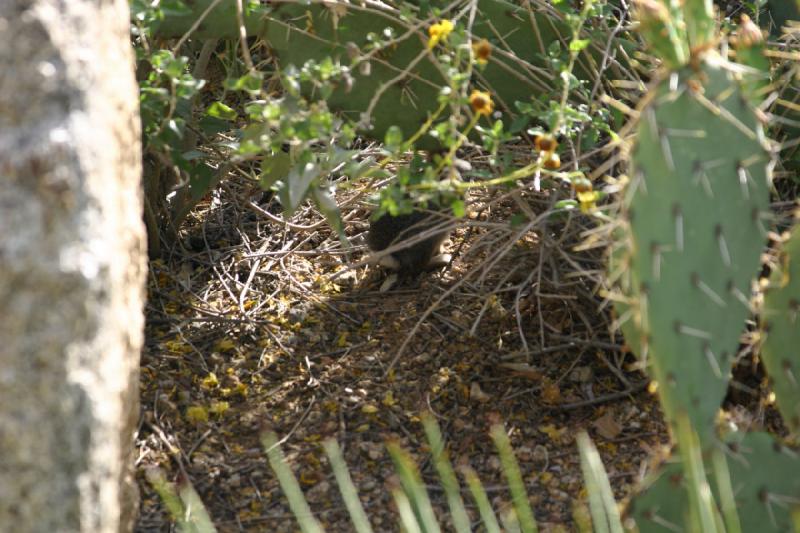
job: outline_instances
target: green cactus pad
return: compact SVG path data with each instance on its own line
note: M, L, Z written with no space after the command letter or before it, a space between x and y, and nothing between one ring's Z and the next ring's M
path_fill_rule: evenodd
M791 512L800 505L800 459L796 452L781 446L768 433L750 433L746 434L732 434L726 440L727 447L725 453L737 510L742 532L792 532ZM691 530L688 526L689 505L685 480L680 463L670 462L663 464L655 474L646 479L640 492L631 498L626 509L626 520L633 519L638 533L659 533ZM719 506L720 499L717 490L717 481L711 471L710 461L706 460L707 479Z
M749 308L750 283L757 270L767 231L761 221L768 209L770 155L763 140L761 126L742 89L736 74L719 58L711 54L701 64L674 72L655 86L646 105L642 106L631 164L631 180L622 196L628 231L615 246L624 250L618 257L615 275L625 271L619 284L631 307L618 306L618 314L630 313L632 322L624 327L637 333L627 340L639 357L648 361L651 374L658 382L661 401L668 421L673 422L680 411L686 412L704 443L714 435L715 417L726 392L731 368Z
M764 303L761 314L761 327L764 337L761 349L761 358L764 363L776 397L778 407L787 425L794 434L800 432L800 225L796 225L778 255L777 267L772 273L769 286L764 290Z

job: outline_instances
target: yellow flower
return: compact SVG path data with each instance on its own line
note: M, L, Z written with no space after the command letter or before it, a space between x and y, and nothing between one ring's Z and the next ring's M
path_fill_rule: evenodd
M559 169L561 165L560 158L558 154L554 152L545 152L546 156L544 160L543 164L545 168L551 170L555 170Z
M597 191L589 190L591 191L577 192L577 197L580 204L580 208L583 213L588 213L592 211L596 208L596 202L599 198L599 194Z
M548 133L544 133L535 137L534 142L536 149L543 152L553 152L557 149L558 145L557 141L553 135Z
M469 102L474 112L480 114L489 115L493 112L494 104L489 93L487 92L477 90L473 90L469 98Z
M592 182L584 176L582 175L576 178L572 178L571 184L576 193L580 193L591 192L593 189Z
M191 406L187 408L185 416L188 421L195 424L203 423L208 422L209 416L208 410L204 407L200 406Z
M429 36L428 49L432 49L441 41L446 40L447 36L451 33L454 28L453 23L449 20L445 19L438 23L431 25L428 30Z
M484 39L479 40L481 41L475 41L472 45L473 54L477 63L481 66L486 65L491 54L492 47L488 40Z

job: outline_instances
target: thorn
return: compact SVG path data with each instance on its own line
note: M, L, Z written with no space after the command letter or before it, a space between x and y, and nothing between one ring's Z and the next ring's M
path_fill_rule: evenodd
M735 286L732 280L727 283L728 292L734 296L738 300L749 310L751 309L750 303L748 298Z
M651 519L654 523L668 530L678 532L683 531L683 528L679 525L672 522L663 517L654 514Z
M740 163L741 165L747 168L755 164L763 163L763 154L759 153L756 153L744 159Z
M679 77L676 71L670 74L669 83L669 89L671 93L677 92L678 89Z
M627 273L626 267L622 266L620 268L616 269L608 274L607 281L610 285L614 286L619 282L623 275Z
M710 333L699 329L684 325L677 321L675 323L675 328L678 333L689 336L706 340L711 340L712 337Z
M786 376L788 380L792 383L793 387L797 388L798 384L796 377L793 371L792 372L792 367L790 362L787 358L787 360L782 361L782 371Z
M763 223L762 224L760 213L758 208L754 208L751 212L751 219L757 228L762 237L765 238L767 237L769 233Z
M671 137L680 137L696 139L704 139L707 137L707 133L703 130L676 129L668 128L664 128L664 133Z
M750 199L749 187L749 183L751 179L745 167L738 163L737 166L737 173L739 178L739 182L741 187L743 196L746 200Z
M759 219L768 221L768 222L772 223L774 220L774 214L770 211L759 211L758 214Z
M686 89L686 85L681 85L677 73L673 73L670 78L669 83L669 91L665 94L661 95L656 101L657 104L670 103L674 102L682 96Z
M664 132L659 132L659 137L662 154L668 166L669 170L675 171L674 161L672 155L668 137Z
M791 495L785 494L773 493L769 493L768 499L775 502L782 507L792 506L796 506L800 502L800 498ZM786 447L781 447L781 451L785 451Z
M699 275L695 271L691 275L691 279L692 285L699 289L710 299L716 304L721 307L726 307L726 304L723 298L722 298L700 279Z
M754 131L750 129L726 109L713 103L702 94L698 92L694 92L690 95L696 99L699 103L713 114L723 119L728 122L752 140L757 140L757 137Z
M715 235L718 243L721 256L723 262L726 267L730 267L732 263L731 264L731 259L728 246L723 234L722 227L718 224L715 228Z
M773 512L771 502L772 504L772 499L771 495L766 489L762 489L764 492L763 502L767 509L770 520L772 526L775 527L777 523ZM761 494L758 495L761 497Z
M728 99L733 93L734 95L735 86L732 86L716 95L714 99L717 104L721 103Z
M613 331L617 331L626 323L632 318L635 311L632 307L628 308L623 314L616 318L612 323L610 329Z
M661 260L662 258L661 253L662 249L658 243L653 242L650 246L650 251L652 255L651 270L652 275L655 281L660 281L661 265Z
M798 458L798 454L792 449L786 446L781 446L780 451L784 454L788 456L792 459L795 460ZM797 497L792 499L797 500Z
M654 136L658 136L658 127L655 112L653 107L648 107L645 113L648 124Z
M682 252L684 248L684 234L683 217L681 208L679 204L674 204L672 210L675 221L675 235L676 247L677 251Z
M717 378L722 378L722 372L714 354L710 348L709 343L704 343L703 348L704 353L714 373Z
M645 325L648 321L648 288L646 284L642 284L640 288L638 302L639 307L638 308L639 314L638 318L640 327L643 331L645 329Z
M642 171L640 178L641 178L639 184L638 184L641 189L643 195L647 195L648 194L647 181L643 172Z
M647 195L647 190L643 170L637 169L632 180L631 180L629 185L625 191L625 197L623 203L629 206L638 189L641 188L643 195Z
M771 190L774 186L774 169L778 162L778 158L773 158L768 162L766 170L766 177L768 186Z
M694 185L701 184L707 196L712 200L714 197L710 182L706 173L707 165L699 161L695 161L693 165Z

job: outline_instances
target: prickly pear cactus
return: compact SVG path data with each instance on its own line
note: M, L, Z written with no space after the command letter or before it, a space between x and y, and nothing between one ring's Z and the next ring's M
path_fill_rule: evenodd
M792 531L792 511L796 511L800 496L800 459L795 452L780 445L767 433L731 434L724 444L727 448L725 452L738 515L742 531L777 532ZM637 531L641 533L661 533L690 530L688 523L689 508L686 483L680 462L670 462L662 465L658 472L645 481L640 492L629 501L626 511L627 518L635 521ZM715 500L719 503L718 482L710 468L710 461L706 461L710 486L714 491Z
M761 358L765 365L779 409L787 425L794 434L800 433L800 224L796 224L778 255L777 268L773 271L769 285L765 290L760 325L764 338L761 348Z
M631 178L623 197L627 231L622 242L617 242L617 272L611 271L611 277L621 277L621 288L629 303L618 309L619 315L628 314L632 323L623 326L637 333L627 340L639 357L647 361L658 390L667 419L673 423L680 411L687 413L703 444L712 440L716 416L726 391L732 363L749 309L750 282L756 272L767 233L762 222L768 211L768 170L770 157L762 136L762 129L735 73L717 56L709 53L697 65L672 72L655 86L641 111L634 150L631 157Z

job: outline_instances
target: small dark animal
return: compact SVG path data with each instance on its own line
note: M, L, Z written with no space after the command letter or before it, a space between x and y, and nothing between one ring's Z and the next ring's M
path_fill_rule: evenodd
M409 240L423 232L439 227L446 223L446 217L441 213L417 210L410 213L396 216L384 215L371 221L367 239L368 246L374 252L379 252L390 247ZM380 258L377 263L386 268L395 272L398 278L414 277L424 271L440 268L450 262L451 256L440 252L441 246L448 236L449 230L444 229L420 241L408 245Z

